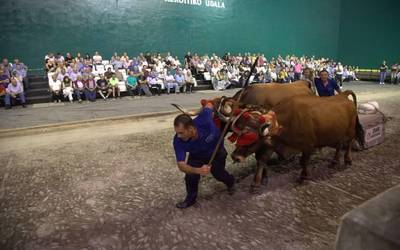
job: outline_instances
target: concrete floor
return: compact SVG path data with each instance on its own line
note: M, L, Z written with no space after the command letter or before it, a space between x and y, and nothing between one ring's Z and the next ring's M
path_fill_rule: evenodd
M300 172L297 161L271 167L269 183L258 196L248 194L256 161L252 157L242 164L233 164L229 158L226 167L238 179L238 192L233 196L227 195L224 186L209 176L202 178L198 205L183 211L173 206L184 197L185 192L182 174L175 165L171 140L173 133L171 124L173 116L150 118L134 122L127 121L106 123L44 133L0 138L0 232L0 249L332 249L340 218L343 214L388 188L400 183L400 158L398 147L400 140L400 86L348 85L357 92L359 100L378 100L383 112L389 116L384 143L368 150L353 153L353 164L349 169L327 169L334 152L328 148L312 157L311 166L313 181L300 186L294 182ZM30 112L60 112L66 107L31 108ZM126 107L130 100L117 100L118 105ZM188 101L185 106L198 105L199 99ZM88 112L93 111L97 104L89 105ZM87 106L75 104L82 111ZM227 141L228 152L232 151L232 146ZM168 106L170 100L166 100L163 107ZM30 110L17 110L11 112L26 112ZM111 110L115 104L107 104ZM1 111L1 115L9 111ZM36 116L30 118L37 121Z

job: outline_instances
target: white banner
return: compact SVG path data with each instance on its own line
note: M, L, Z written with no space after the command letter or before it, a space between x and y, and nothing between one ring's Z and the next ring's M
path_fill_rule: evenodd
M225 9L225 5L224 1L220 0L164 0L164 2L169 3L186 5L213 8Z

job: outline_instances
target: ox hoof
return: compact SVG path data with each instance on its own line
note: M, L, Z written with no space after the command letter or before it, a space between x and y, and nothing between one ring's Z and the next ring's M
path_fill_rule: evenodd
M345 166L351 166L352 164L352 160L345 160Z
M259 194L261 193L261 189L260 186L256 186L252 185L250 187L249 193L252 194Z
M335 160L332 160L329 166L329 168L331 168L335 169L339 167L340 166L340 162Z
M261 184L264 186L267 186L269 181L268 177L264 177L262 180Z
M308 181L312 179L307 175L300 175L300 176L297 180L298 184L304 184Z

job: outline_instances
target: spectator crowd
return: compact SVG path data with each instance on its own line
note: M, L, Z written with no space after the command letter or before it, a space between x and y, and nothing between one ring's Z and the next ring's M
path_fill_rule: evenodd
M248 53L233 55L227 53L221 57L215 54L202 56L188 52L181 61L178 57L170 54L151 53L141 53L135 57L130 57L126 52L122 54L114 53L110 60L104 59L97 50L93 55L87 53L83 56L79 53L73 56L70 52L63 55L59 53L48 53L45 57L45 68L48 78L50 91L54 102L61 102L65 100L70 102L86 100L88 102L94 102L98 97L104 100L121 98L121 92L125 92L132 97L139 95L148 96L175 93L192 93L198 81L210 81L215 90L223 90L230 88L242 87L249 75L253 64L255 64L254 74L250 76L250 83L267 83L271 82L288 83L302 79L314 82L314 75L318 76L321 71L328 73L329 79L335 80L341 88L344 81L358 80L356 76L357 68L345 65L326 58L319 58L303 56L299 57L292 55L267 59L263 54L252 54ZM27 67L16 58L13 63L9 63L7 59L3 59L0 69L0 97L4 96L6 108L10 108L13 102L19 100L25 107L25 97L24 90L30 87L27 77ZM398 64L391 66L391 82L398 82L400 78ZM388 68L385 62L380 67L381 85Z

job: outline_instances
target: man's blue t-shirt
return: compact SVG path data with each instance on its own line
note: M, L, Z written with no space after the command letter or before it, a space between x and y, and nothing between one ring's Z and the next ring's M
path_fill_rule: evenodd
M340 89L335 80L331 79L328 79L328 84L325 86L320 78L315 78L315 85L319 96L332 96L335 94L334 91L337 90L337 91L340 90Z
M209 108L204 108L199 114L193 121L197 130L198 134L198 139L191 139L187 141L184 141L175 135L173 142L177 162L185 161L187 151L191 156L191 157L205 159L203 158L210 159L215 148L218 142L220 135L220 131L215 125L212 118L213 111Z

